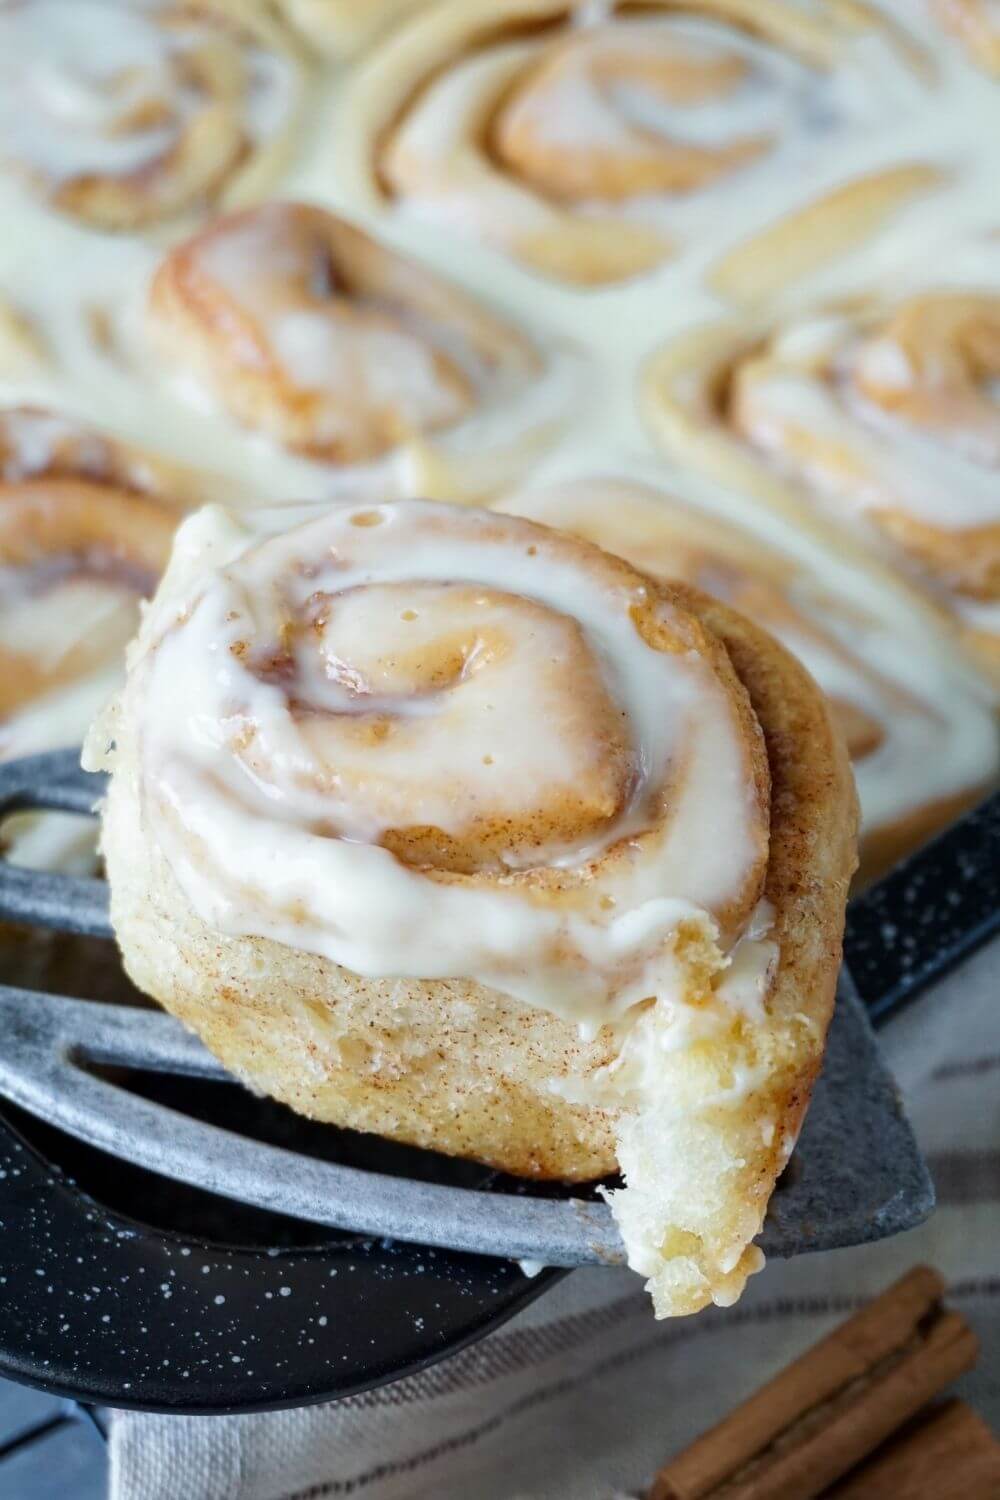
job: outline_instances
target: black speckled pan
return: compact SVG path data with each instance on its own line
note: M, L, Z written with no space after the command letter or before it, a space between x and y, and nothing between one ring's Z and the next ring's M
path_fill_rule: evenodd
M536 1258L551 1267L622 1258L610 1212L598 1199L522 1185L480 1168L310 1123L239 1088L172 1019L152 1010L0 986L0 1093L12 1103L0 1112L0 1371L86 1399L169 1411L245 1411L328 1399L393 1379L476 1339L541 1292L559 1272L551 1269L529 1279L510 1257ZM876 1239L918 1223L932 1209L933 1192L852 986L845 975L822 1078L789 1173L772 1202L761 1244L777 1256ZM1000 806L994 801L851 908L848 957L871 1011L883 1015L953 964L996 927ZM0 917L107 939L106 891L101 882L26 872L0 864ZM66 752L0 767L0 815L33 805L88 812L101 788Z

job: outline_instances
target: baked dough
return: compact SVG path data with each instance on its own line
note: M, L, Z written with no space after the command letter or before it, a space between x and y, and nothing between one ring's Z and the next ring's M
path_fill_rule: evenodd
M796 661L757 626L692 588L660 584L588 544L517 518L421 502L334 508L292 532L260 541L216 511L190 520L134 650L125 692L90 737L87 762L113 771L102 830L116 933L130 977L193 1028L236 1075L313 1117L489 1163L520 1175L584 1181L621 1168L628 1186L611 1196L633 1265L647 1276L661 1315L734 1300L762 1257L752 1243L809 1101L832 1008L847 888L855 865L855 795L845 749L820 693Z

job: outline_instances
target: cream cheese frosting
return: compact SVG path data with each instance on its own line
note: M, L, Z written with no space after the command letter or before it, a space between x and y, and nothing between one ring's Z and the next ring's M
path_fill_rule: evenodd
M31 405L71 417L201 472L206 482L201 492L242 506L363 491L372 498L418 492L451 499L506 490L528 471L533 482L643 470L656 483L709 511L716 507L778 547L809 548L810 542L733 490L704 499L704 486L654 455L635 398L644 360L662 341L723 311L705 278L715 259L798 200L906 159L935 163L947 175L930 199L915 202L864 246L835 260L801 287L782 288L782 302L805 304L795 326L813 330L812 302L874 284L901 291L932 274L934 285L983 288L996 284L996 242L979 234L995 220L995 141L1000 138L1000 101L995 83L967 63L959 43L943 42L928 8L900 2L879 7L933 64L932 77L921 78L890 49L892 67L919 98L919 109L904 98L846 138L803 185L756 178L751 196L736 203L724 178L727 213L683 244L669 262L623 284L582 293L548 282L491 249L369 200L343 159L357 149L346 99L354 74L329 67L315 83L310 118L270 191L350 215L405 254L413 254L535 337L547 360L540 378L513 388L442 438L414 441L372 465L318 464L238 425L198 382L152 356L144 327L148 286L165 250L190 224L151 237L100 234L45 204L17 171L0 170L0 202L5 226L0 254L0 405ZM866 614L890 615L901 638L922 642L914 653L933 662L934 693L954 730L948 749L901 777L861 781L866 811L874 822L919 806L926 796L987 780L996 765L996 749L969 699L969 675L919 623L906 602L861 575L849 582ZM54 744L73 740L85 727L72 698L47 705ZM698 51L717 33L706 19L676 17L661 32ZM609 22L613 6L579 5L573 15L583 41ZM839 586L847 569L829 549L811 545L811 565ZM995 607L967 597L960 609L975 628L995 629ZM885 43L878 56L856 61L862 77L885 66ZM50 67L58 78L67 56L52 27L54 52ZM758 118L744 133L779 131L780 120ZM148 7L136 7L136 27L149 29ZM720 131L704 129L698 139L712 143ZM304 353L314 358L316 342L310 335Z
M730 696L694 645L666 651L649 645L633 618L650 604L640 579L607 572L528 523L422 502L378 507L337 506L280 537L264 540L212 507L182 525L174 561L133 651L122 713L140 725L144 803L150 827L196 911L219 930L272 937L367 975L475 979L596 1030L650 995L671 992L669 938L691 920L727 947L740 933L731 916L758 882L767 846L767 816L750 794L746 748ZM385 846L397 825L433 827L475 853L472 878L427 874ZM656 623L684 640L684 626L659 599ZM539 866L559 873L556 892L532 879ZM482 822L501 826L499 842L482 833Z

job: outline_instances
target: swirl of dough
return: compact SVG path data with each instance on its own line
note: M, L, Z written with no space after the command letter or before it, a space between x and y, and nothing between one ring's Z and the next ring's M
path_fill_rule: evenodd
M633 1265L649 1276L661 1314L732 1300L762 1260L751 1242L802 1119L832 1003L845 892L854 861L854 807L848 766L820 695L790 656L757 629L695 591L659 583L585 542L514 516L413 500L364 508L340 504L281 534L255 535L214 509L182 526L172 562L134 648L124 693L92 733L86 758L113 768L103 830L116 930L130 974L184 1019L241 1075L307 1113L535 1175L587 1178L621 1167L628 1186L612 1197Z
M763 335L751 328L706 330L678 341L652 363L647 384L650 415L672 450L821 532L834 548L850 532L957 619L969 644L993 666L1000 660L1000 297L995 291L948 285L921 289L899 301L868 297L801 315Z
M0 408L0 760L79 743L94 715L121 681L125 647L138 625L139 600L152 594L168 556L181 500L196 492L195 476L186 469L41 405ZM93 827L79 819L58 813L32 813L11 818L3 829L4 856L16 863L47 867L94 868Z
M401 211L502 246L526 264L573 283L604 283L642 272L718 226L720 214L739 219L744 203L759 214L762 200L776 213L799 206L787 191L831 141L871 124L896 99L912 94L921 65L914 47L877 12L858 5L803 6L786 0L657 0L639 7L611 2L593 17L559 0L453 0L424 14L382 43L351 85L342 122L344 176L365 200L395 204ZM914 163L838 186L827 212L814 210L799 223L792 214L781 247L786 276L796 260L829 253L828 236L846 241L868 232L884 212L931 182L934 174ZM742 262L725 268L725 280L736 285L751 275Z
M398 972L426 978L462 973L501 983L532 1002L571 1009L599 995L611 1014L646 994L645 956L677 922L677 899L709 911L730 939L745 926L761 892L767 849L767 773L758 731L725 659L693 619L657 596L632 569L525 522L416 501L361 510L345 507L249 550L216 574L182 611L155 612L134 690L141 699L147 805L201 901L241 908L252 926L276 934L296 928L298 942L365 973ZM263 842L288 840L328 871L309 895L268 889L268 873L233 864L228 829L245 817ZM626 898L630 908L649 901L649 926L620 954L613 913ZM702 831L706 797L733 820L732 842L724 855ZM190 715L162 711L183 677ZM377 902L362 892L366 873L386 882ZM207 864L183 856L188 835L196 839ZM523 943L512 953L508 927L524 923Z
M537 374L538 361L529 343L456 289L324 210L298 204L269 204L217 222L167 254L152 282L149 327L157 344L175 364L191 374L238 420L263 432L284 447L317 459L349 463L372 459L408 439L457 425L485 401Z
M767 629L803 662L827 696L852 758L862 811L861 880L869 880L931 836L984 794L1000 768L1000 749L986 696L965 683L960 663L950 661L945 640L934 640L934 649L919 649L916 622L888 609L881 591L852 578L853 593L842 592L824 573L822 553L809 565L777 547L769 548L741 526L636 480L601 478L526 490L504 499L500 508L576 534L664 579L681 580L719 598Z
M302 67L282 30L254 0L143 0L127 7L108 0L9 0L0 7L0 155L56 208L95 227L112 231L142 227L225 200L231 202L256 196L280 165L293 138L302 87Z
M71 744L80 738L94 712L116 684L125 645L137 627L137 600L152 593L169 554L177 513L152 497L126 491L113 482L61 477L2 481L0 488L0 758Z
M913 299L873 324L862 318L792 326L733 371L729 408L735 430L785 471L806 481L833 504L866 515L929 575L970 598L991 602L1000 598L1000 405L994 390L1000 375L1000 297L940 293Z

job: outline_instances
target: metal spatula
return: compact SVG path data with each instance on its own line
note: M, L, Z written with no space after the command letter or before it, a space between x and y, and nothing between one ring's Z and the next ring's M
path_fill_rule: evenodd
M364 1234L561 1266L623 1260L619 1233L604 1202L501 1185L479 1189L371 1170L268 1145L151 1101L128 1088L128 1071L223 1080L229 1075L173 1017L154 1011L0 986L0 1095L96 1147L167 1177L258 1207ZM853 982L844 970L823 1072L791 1167L772 1202L761 1241L766 1254L781 1256L875 1240L918 1224L933 1207L933 1190ZM857 903L849 916L848 958L870 1011L882 1016L960 960L1000 925L997 896L1000 801L995 798ZM99 880L25 870L0 861L0 919L110 939L106 885ZM33 807L89 814L103 790L103 779L81 771L75 750L38 756L0 766L0 817ZM123 1071L125 1082L103 1076L108 1067Z

